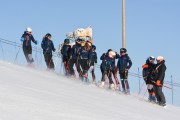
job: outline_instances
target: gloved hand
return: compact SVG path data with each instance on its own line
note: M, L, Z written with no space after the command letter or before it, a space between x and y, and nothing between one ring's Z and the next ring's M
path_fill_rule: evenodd
M158 86L162 86L160 82L162 81L158 80L156 82L157 87Z
M37 39L34 43L37 45L38 43Z
M56 50L57 49L52 50L55 52Z
M147 77L143 77L145 81L147 81Z
M127 73L129 69L125 69L125 75Z
M21 37L20 41L23 42L24 41L24 37Z

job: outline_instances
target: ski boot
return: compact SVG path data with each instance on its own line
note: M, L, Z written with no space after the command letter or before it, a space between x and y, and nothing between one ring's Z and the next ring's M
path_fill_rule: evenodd
M100 84L100 87L103 88L104 88L105 84L105 82L103 80Z
M111 90L115 91L115 87L113 83L111 84L109 85L111 86L109 86Z

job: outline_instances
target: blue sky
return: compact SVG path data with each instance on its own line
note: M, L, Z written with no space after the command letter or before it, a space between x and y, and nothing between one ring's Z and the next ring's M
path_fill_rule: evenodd
M86 27L90 25L93 27L94 43L97 47L97 52L99 57L103 53L109 49L113 49L118 52L122 45L121 43L122 37L122 22L121 17L122 13L121 6L121 0L51 0L33 0L29 1L19 0L14 1L10 0L1 0L0 14L1 16L0 21L0 37L13 41L19 42L21 36L26 27L31 27L33 30L33 34L35 38L40 43L43 35L49 32L53 35L52 39L57 49L60 42L61 44L65 37L66 33L70 32L80 27ZM147 57L152 55L156 57L161 54L165 58L167 67L166 77L166 81L170 81L170 76L173 75L174 82L180 83L179 81L180 79L179 64L180 58L179 52L180 50L179 43L180 38L179 34L180 28L180 1L178 0L126 0L126 29L127 47L128 53L131 58L133 62L133 66L130 71L137 73L138 66L142 71L141 67ZM6 51L7 47L4 47L4 51ZM25 59L23 55L21 59ZM4 53L7 54L13 54L11 53ZM40 44L38 45L40 48Z

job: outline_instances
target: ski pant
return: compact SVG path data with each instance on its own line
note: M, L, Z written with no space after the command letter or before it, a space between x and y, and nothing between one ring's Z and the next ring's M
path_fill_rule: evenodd
M69 69L68 64L69 58L67 56L63 56L63 62L65 70L65 74L67 75L69 73Z
M93 65L91 66L90 67L90 71L92 75L92 79L94 82L96 77L95 74L95 66Z
M117 86L119 83L117 76L117 68L114 68L112 71L112 73L114 77L116 84Z
M120 73L120 76L122 87L123 90L129 90L128 76L128 71L125 72L125 71L122 73Z
M105 70L107 71L103 71L102 81L105 81L105 78L106 74L109 80L109 84L114 84L112 78L112 71L109 69Z
M54 63L52 57L52 53L44 53L44 57L46 64L47 68L50 69L54 69Z
M79 74L80 77L82 73L80 66L79 60L77 59L70 59L68 63L69 71L71 75L75 75L75 72L73 68L74 64L76 65L76 68Z
M79 59L80 65L83 71L82 75L86 77L87 77L88 69L89 71L89 66L88 59L81 59L80 61Z
M164 103L162 104L166 103L165 97L162 91L162 86L160 86L154 85L153 88L154 86L155 97L156 95L157 102Z
M34 62L33 58L32 57L32 47L30 46L23 46L23 51L26 59L29 64L30 62L30 64Z
M92 79L94 82L96 78L95 73L95 61L94 60L90 60L89 62L90 66L89 70L90 68L90 71L91 75L92 73Z
M102 74L101 81L103 81L104 77L103 79L104 75L104 71L102 67L102 64L100 67L101 73Z

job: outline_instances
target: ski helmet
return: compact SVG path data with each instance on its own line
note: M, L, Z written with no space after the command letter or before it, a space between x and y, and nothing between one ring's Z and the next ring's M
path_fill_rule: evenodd
M32 32L32 30L29 26L27 29L26 27L26 32Z
M122 52L126 53L127 52L126 48L122 48L121 47L120 52Z
M79 38L75 41L78 43L82 42L83 40Z
M160 56L159 55L156 59L158 63L159 60L160 62L164 60L164 57Z
M113 57L117 54L113 51L110 51L108 55L110 58L115 58Z
M64 42L65 44L69 44L70 42L70 40L69 39L65 39Z
M51 37L51 35L52 34L48 33L44 36L49 37Z
M94 45L92 45L92 49L96 50L96 46Z
M149 56L151 57L148 57L149 62L156 60L155 59L155 57L153 56Z
M112 49L108 49L107 53L110 53L108 52L112 51Z

